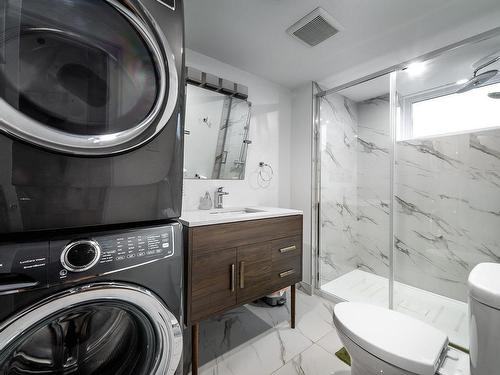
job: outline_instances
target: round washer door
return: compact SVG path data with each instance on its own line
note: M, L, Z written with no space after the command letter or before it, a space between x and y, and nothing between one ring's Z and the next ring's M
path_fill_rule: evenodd
M58 2L56 7L53 0L6 0L0 3L0 123L0 130L17 138L54 151L78 155L99 156L129 151L148 141L161 131L175 111L178 94L178 76L172 51L166 38L140 0L121 1L117 0L67 0Z
M182 352L182 332L179 323L175 317L155 295L145 289L131 285L115 283L98 283L65 291L40 302L26 310L16 315L0 326L0 374L69 374L92 375L167 375L174 374L178 366Z

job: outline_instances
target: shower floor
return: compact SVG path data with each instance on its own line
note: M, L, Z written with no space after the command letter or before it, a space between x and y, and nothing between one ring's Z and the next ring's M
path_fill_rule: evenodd
M469 348L468 327L468 307L466 303L452 299L427 291L398 282L394 282L394 309L426 322L443 331L448 335L450 342L467 349ZM359 270L354 270L322 286L321 290L347 301L368 303L388 308L389 284L388 279L383 277Z

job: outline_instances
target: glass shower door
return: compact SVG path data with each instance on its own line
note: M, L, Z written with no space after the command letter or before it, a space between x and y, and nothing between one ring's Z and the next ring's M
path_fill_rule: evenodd
M386 75L337 92L320 97L320 140L319 144L320 170L319 255L318 264L320 289L338 299L352 301L366 302L385 307L389 307L389 282L391 259L390 248L391 145L390 98L390 76Z

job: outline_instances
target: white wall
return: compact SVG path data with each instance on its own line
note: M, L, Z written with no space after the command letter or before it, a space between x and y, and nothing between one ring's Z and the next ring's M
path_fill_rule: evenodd
M248 86L249 100L252 104L252 117L250 125L250 138L253 142L249 147L245 180L238 181L226 180L184 180L183 205L183 210L198 209L199 199L208 190L212 196L218 186L222 186L231 194L224 198L226 207L256 205L286 207L290 207L290 155L291 121L291 91L276 84L186 48L186 65L230 80ZM260 186L258 182L258 164L261 160L273 166L274 172L274 177L270 185L266 187Z
M291 207L302 210L304 214L303 233L303 280L308 284L312 285L311 261L312 237L311 239L312 221L312 182L311 178L312 172L312 165L311 161L312 153L312 114L313 108L312 103L313 87L311 81L295 89L292 94L292 118L291 141L290 166L291 164Z

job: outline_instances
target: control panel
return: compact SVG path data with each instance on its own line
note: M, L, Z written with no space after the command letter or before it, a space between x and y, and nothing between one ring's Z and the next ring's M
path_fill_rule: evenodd
M175 251L174 241L179 234L179 224L168 225L115 231L106 231L91 233L86 235L61 238L47 238L30 242L0 243L0 294L13 293L69 282L74 282L126 270L173 256Z
M73 240L58 240L50 242L50 249L51 259L57 259L61 261L52 263L48 278L52 282L78 279L86 276L103 275L133 267L159 259L170 257L174 254L174 239L172 226L163 226L127 231L107 233L100 235L94 235Z

